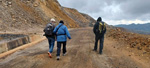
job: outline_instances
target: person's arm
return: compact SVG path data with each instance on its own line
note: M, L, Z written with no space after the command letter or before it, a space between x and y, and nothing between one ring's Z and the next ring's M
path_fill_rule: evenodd
M43 31L44 33L46 29L46 26Z
M93 32L96 34L96 30L98 27L98 26L97 22L96 22L93 28Z
M44 32L46 31L46 26L43 31ZM42 35L45 36L46 36L45 33Z
M107 29L106 28L106 24L104 23L105 24L105 28L104 33L105 34Z
M45 31L48 26L48 24L47 24L43 31L45 32Z
M67 26L65 29L67 37L70 39L71 39L70 33L69 32L67 28Z
M105 26L104 34L105 34L107 29L106 28Z

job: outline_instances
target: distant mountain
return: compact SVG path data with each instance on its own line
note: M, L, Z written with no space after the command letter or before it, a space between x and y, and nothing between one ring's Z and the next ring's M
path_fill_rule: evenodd
M147 24L134 24L124 25L126 24L114 25L117 27L121 27L129 30L136 33L145 34L150 34L150 23L145 23Z

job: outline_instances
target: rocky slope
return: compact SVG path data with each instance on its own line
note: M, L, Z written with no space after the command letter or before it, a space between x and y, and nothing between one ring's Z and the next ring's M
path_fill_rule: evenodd
M108 28L107 35L107 37L110 37L118 41L119 43L120 41L120 45L117 47L118 46L114 46L114 48L122 48L123 47L123 49L128 49L126 50L132 53L132 54L128 56L132 56L133 55L143 57L145 59L149 58L147 59L149 59L150 53L150 35L146 35L138 34L130 32L127 30L123 28L119 28L113 27L115 28ZM125 46L120 46L124 44Z
M86 27L84 26L89 26L89 23L94 23L95 21L93 18L85 14L79 12L75 9L74 9L63 7L63 11L71 18L75 20L79 25L79 26ZM94 21L93 22L93 20L94 20Z
M90 25L91 27L95 24L96 20L95 20L90 16L86 14L82 13L81 13L86 19L90 21L89 27Z
M90 20L85 18L85 16L84 16L76 10L75 11L69 8L65 8L60 5L57 0L0 0L0 32L35 32L42 31L42 30L47 23L49 22L50 18L55 18L58 25L59 20L64 20L66 25L69 27L82 27L84 23L85 24L89 24Z

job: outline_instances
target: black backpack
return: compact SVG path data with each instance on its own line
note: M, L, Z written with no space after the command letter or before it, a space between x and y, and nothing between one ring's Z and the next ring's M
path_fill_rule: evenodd
M53 23L49 23L49 25L48 23L44 30L45 34L45 36L52 36L53 35L54 25Z

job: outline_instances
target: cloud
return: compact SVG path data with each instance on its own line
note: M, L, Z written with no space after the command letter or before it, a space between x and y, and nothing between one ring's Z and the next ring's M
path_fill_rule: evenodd
M150 6L149 8L150 4L150 0L128 0L128 1L122 4L121 5L121 10L123 10L123 12L126 17L129 16L128 18L131 19L136 19L147 20L147 19L149 16L148 16L150 13ZM148 17L146 18L144 17Z
M139 20L145 22L150 20L150 0L58 0L62 6L64 6L77 9L78 10L81 12L86 13L93 17L95 19L97 19L100 15L104 20L111 21L122 21L122 22L133 21ZM126 21L123 21L124 19Z
M137 19L135 20L116 20L118 21L110 20L109 20L104 21L110 25L114 25L123 24L133 24L131 23L139 24L150 23L150 20L144 21L142 21Z

